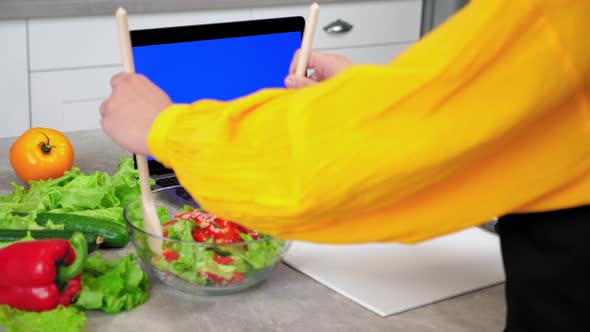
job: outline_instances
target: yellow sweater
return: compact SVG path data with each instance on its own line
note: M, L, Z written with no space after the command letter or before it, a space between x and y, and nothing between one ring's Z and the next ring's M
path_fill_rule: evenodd
M459 13L387 65L356 65L321 84L298 90L268 89L228 102L202 100L190 105L174 105L163 111L156 120L148 138L148 145L154 157L176 171L180 181L205 209L251 228L284 238L330 243L346 243L380 241L417 242L479 224L502 214L566 208L590 203L590 15L590 1L574 0L475 0Z

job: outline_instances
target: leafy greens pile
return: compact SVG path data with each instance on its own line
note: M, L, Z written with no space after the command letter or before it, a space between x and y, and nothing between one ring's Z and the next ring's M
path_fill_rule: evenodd
M34 222L38 213L45 212L85 215L120 223L124 223L123 216L123 207L132 199L141 194L138 181L138 173L131 158L125 157L120 160L116 172L111 176L105 172L97 171L91 174L84 174L79 168L74 167L59 178L47 180L31 181L28 190L12 182L13 191L10 195L0 196L0 229L38 229L45 228ZM49 224L46 228L59 228L59 226Z
M117 313L124 309L128 311L134 308L138 305L146 302L149 296L149 292L150 282L146 272L143 271L137 262L137 257L132 254L125 257L104 260L98 252L87 258L82 274L82 289L74 305L86 309L100 309L107 313Z
M121 158L116 171L112 176L99 170L91 174L85 174L75 166L61 177L44 181L30 181L28 189L11 182L13 193L0 197L0 229L28 229L59 228L63 226L49 224L45 227L38 225L35 221L38 214L44 212L84 215L111 221L117 223L123 223L123 209L128 202L140 195L137 171L131 158ZM86 318L83 309L95 309L110 313L116 313L122 310L130 310L146 302L149 296L150 280L137 262L137 256L130 254L123 258L103 259L97 251L85 261L82 280L82 290L73 304L68 307L59 307L54 310L39 313L19 310L0 304L0 326L4 326L7 332L28 331L58 331L62 332L83 331L86 324ZM34 240L30 234L20 241ZM0 244L0 248L9 244Z

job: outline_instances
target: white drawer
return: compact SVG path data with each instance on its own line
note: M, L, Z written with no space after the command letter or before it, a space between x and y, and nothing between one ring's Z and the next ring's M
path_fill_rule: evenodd
M422 0L405 0L403 1L377 1L353 3L320 4L320 13L313 48L318 49L325 49L342 48L354 46L411 42L417 40L420 35ZM307 16L308 6L290 6L288 7L273 7L253 9L252 19L268 18L286 16ZM324 29L327 25L338 20L342 20L352 25L352 30L345 33L337 34L327 33Z
M123 69L119 66L110 67L31 73L30 77L31 89L31 105L32 125L48 127L63 131L74 131L100 128L99 106L110 94L110 78Z
M345 56L356 64L385 64L389 62L411 45L411 43L403 43L401 44L394 44L375 46L353 48L337 49L332 49L322 50L322 52L338 54Z
M20 21L0 21L0 47L2 55L0 57L0 113L2 116L2 121L0 121L0 137L8 137L17 136L23 133L29 126L29 108L28 85L27 60L26 33L26 25L24 20Z
M34 19L29 21L30 70L35 71L91 67L96 66L115 65L121 63L115 17L109 17L102 16L95 17L48 19ZM172 26L177 25L188 25L250 19L250 10L225 10L223 11L210 11L186 13L177 13L150 15L129 15L129 21L130 29L139 29Z

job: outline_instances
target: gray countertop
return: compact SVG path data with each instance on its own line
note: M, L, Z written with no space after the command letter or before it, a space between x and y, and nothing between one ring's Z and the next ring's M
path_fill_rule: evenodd
M113 332L186 331L190 330L207 331L341 331L397 331L420 332L445 331L460 332L486 331L497 332L503 329L505 316L504 285L498 285L388 317L382 318L284 264L280 264L268 280L254 288L238 294L216 297L200 297L187 295L165 285L153 278L149 302L131 311L109 316L101 312L88 312L88 331ZM114 145L100 130L66 133L76 149L75 164L85 172L100 170L114 172L119 158L130 154ZM0 138L0 195L10 193L10 182L17 181L8 161L8 151L15 138ZM101 250L105 257L122 255L133 251L132 245L115 250ZM384 296L395 296L395 294L384 294Z
M250 0L246 1L234 0L149 0L36 0L0 0L0 20L13 19L67 17L101 15L111 15L118 6L124 6L129 12L137 14L210 10L240 8L250 8L266 6L304 5L313 2L309 0ZM359 2L359 0L321 0L322 4L338 2Z

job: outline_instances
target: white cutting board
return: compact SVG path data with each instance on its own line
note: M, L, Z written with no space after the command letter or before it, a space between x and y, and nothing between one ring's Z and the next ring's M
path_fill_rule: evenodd
M471 291L503 282L504 276L498 235L478 228L471 228L463 231L414 245L387 244L337 245L324 245L294 241L283 261L289 265L328 287L382 316L387 316L425 305Z

